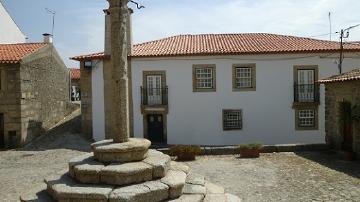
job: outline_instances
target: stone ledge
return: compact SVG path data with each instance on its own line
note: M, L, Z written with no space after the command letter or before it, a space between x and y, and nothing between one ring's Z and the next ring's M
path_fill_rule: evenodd
M113 140L106 140L102 141L92 144L92 148L94 153L94 157L99 161L105 163L122 163L140 161L144 160L147 156L148 149L151 144L150 140L134 138L130 138L128 142L122 143L113 143Z
M147 158L142 161L136 162L127 163L119 164L111 164L106 166L102 163L96 161L92 156L88 154L72 159L69 164L69 171L70 175L77 180L82 183L88 183L93 184L102 183L114 185L124 185L143 182L150 180L154 180L159 179L166 176L166 174L170 168L171 157L155 150L149 150L149 154Z
M323 144L280 144L278 145L264 145L262 151L261 149L261 153L286 152L293 152L314 151L325 151L330 149L329 145ZM208 146L204 146L206 147L201 147L201 151L200 155L234 155L239 154L238 149L237 151L237 146L214 146L212 147ZM162 149L157 149L157 150L166 154L170 155L170 149L168 148L160 148Z

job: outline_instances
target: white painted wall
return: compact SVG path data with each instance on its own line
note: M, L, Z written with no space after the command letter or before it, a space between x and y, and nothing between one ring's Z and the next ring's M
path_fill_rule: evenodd
M9 14L6 10L0 0L0 44L22 43L26 43L26 38Z
M264 55L246 56L190 57L139 59L132 59L133 98L134 118L134 132L136 137L143 137L143 119L140 109L141 100L140 91L142 84L142 71L165 70L169 89L169 111L167 123L168 144L232 145L256 142L266 144L304 143L325 143L325 138L324 86L321 87L321 104L319 110L319 131L295 131L295 112L292 108L293 100L293 65L319 65L319 78L324 78L338 73L337 65L333 63L337 55L321 54L323 55L309 55ZM242 64L245 63L256 63L256 92L232 92L232 64ZM194 93L192 86L192 64L216 64L216 92L208 92ZM243 109L243 129L239 131L222 131L222 109ZM360 56L355 59L344 59L344 71L360 67Z
M102 61L93 61L92 76L92 106L93 120L92 118L93 126L93 138L96 142L97 141L105 139L105 118L104 97L104 88L103 65Z

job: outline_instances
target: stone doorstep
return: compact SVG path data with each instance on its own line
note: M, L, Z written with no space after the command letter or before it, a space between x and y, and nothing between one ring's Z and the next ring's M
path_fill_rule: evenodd
M94 184L102 182L106 184L117 185L123 185L143 182L154 179L164 178L170 167L171 160L169 156L157 151L153 150L149 150L149 155L146 159L141 162L137 162L120 164L111 164L108 166L104 166L103 164L96 161L89 155L84 155L71 160L71 163L69 163L69 174L80 182L83 183L92 183Z

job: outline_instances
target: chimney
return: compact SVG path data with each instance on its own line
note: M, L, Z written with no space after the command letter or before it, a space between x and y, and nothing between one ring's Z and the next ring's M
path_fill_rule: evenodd
M43 39L44 41L42 42L47 43L52 43L53 41L52 35L47 33L44 33L43 35Z

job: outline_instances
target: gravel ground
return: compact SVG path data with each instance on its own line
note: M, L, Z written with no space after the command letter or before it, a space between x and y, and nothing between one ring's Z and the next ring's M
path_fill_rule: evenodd
M285 201L289 202L324 201L352 201L360 202L360 162L349 162L340 160L336 155L329 153L307 152L297 153L284 153L264 154L258 159L241 159L234 156L210 156L198 157L196 161L187 163L194 171L205 176L209 180L224 187L227 192L237 195L245 202L254 202Z
M198 157L196 161L187 163L195 172L203 175L209 180L226 188L227 192L238 195L244 202L251 201L261 202L278 201L360 201L360 163L341 161L335 155L328 153L309 152L296 154L292 153L264 154L258 159L240 159L235 156L210 156ZM23 151L6 151L0 152L0 201L17 201L21 194L30 190L38 190L44 187L43 178L62 171L67 168L68 160L90 150L89 141L85 140L78 135L66 134L42 138L32 145L27 146Z

